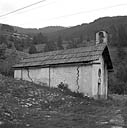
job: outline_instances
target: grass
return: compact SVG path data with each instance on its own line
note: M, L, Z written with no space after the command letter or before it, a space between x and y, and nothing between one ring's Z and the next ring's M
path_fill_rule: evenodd
M124 119L125 125L127 124L126 119L127 119L126 98L122 99L122 97L118 98L115 97L118 97L113 95L109 100L102 101L104 100L95 100L87 98L73 96L72 94L70 95L64 92L59 89L54 88L50 88L43 86L37 85L29 82L23 81L18 81L11 78L0 76L0 128L55 128L106 128L110 128L116 124L109 121L118 115L117 111L120 110L120 113Z

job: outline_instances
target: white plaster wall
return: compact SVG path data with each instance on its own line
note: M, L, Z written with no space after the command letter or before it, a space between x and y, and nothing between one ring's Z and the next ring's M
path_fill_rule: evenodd
M74 67L68 66L70 67L54 67L50 69L50 73L51 81L50 82L52 83L50 83L52 87L57 87L57 85L61 83L61 82L66 83L70 86L68 87L73 91L77 90L77 88L78 88L76 84L77 68L75 65Z
M92 67L92 94L95 98L97 96L98 90L98 73L99 67L101 70L101 65L99 64L94 64ZM102 82L102 79L101 80ZM101 84L101 86L102 86L102 85Z
M99 79L98 74L98 70L101 69L101 83L100 87L101 85L101 90L100 94L103 98L103 96L106 97L107 97L107 93L108 79L108 73L107 66L108 65L104 64L104 60L103 57L99 57L101 58L97 61L96 62L101 64L93 64L92 69L92 82L93 90L92 88L93 96L96 97L97 96L98 88L98 77Z
M66 67L55 67L50 69L51 77L51 86L53 87L57 87L57 85L61 83L61 82L66 83L70 86L69 87L72 91L76 91L77 93L77 91L82 92L86 95L87 95L91 96L92 94L92 90L91 92L92 88L92 66L79 66L79 68L76 66L68 66L70 67L64 66ZM78 75L77 72L77 67L79 71L79 76L76 75ZM78 80L78 84L77 86L77 78ZM78 85L79 86L79 89L80 90L78 90Z
M105 72L104 77L105 75L104 86L104 94L106 97L107 99L108 87L108 75L107 64L105 64L104 67Z
M101 62L102 70L102 74L103 72L102 77L102 96L105 98L107 98L107 94L108 84L108 74L107 65L108 64L104 63L104 61L103 57L101 57L102 63Z
M14 78L19 79L21 79L21 70L15 70L14 73Z
M86 66L81 66L79 69L80 73L79 74L80 78L79 76L79 86L80 84L79 92L83 92L85 94L83 95L90 96L91 98L92 94L92 65L84 65Z
M48 85L49 85L49 68L35 68L33 69L28 69L28 70L26 69L22 69L22 71L20 70L15 70L15 74L14 77L17 78L21 79L21 72L22 74L22 79L25 80L32 82L38 83L39 84L44 83Z
M104 95L104 83L105 85L104 81L105 77L104 79L105 74L104 67L104 62L103 57L100 57L101 63L101 71L102 69L101 78L102 79L101 86L101 95Z
M79 78L77 75L77 68L78 66L66 66L56 67L44 68L39 68L29 69L29 76L28 74L28 70L24 69L22 71L20 70L15 70L14 75L15 78L19 79L22 77L23 80L33 81L36 83L46 83L49 87L49 83L51 87L58 87L56 86L62 82L68 84L70 89L73 91L77 91L79 84L79 92L83 92L85 94L83 95L95 96L97 95L98 87L98 73L99 67L101 70L101 95L107 95L108 76L107 65L104 66L104 62L102 57L97 61L96 62L101 64L97 64L89 65L79 66L78 70L79 70ZM77 78L78 80L78 86L77 83ZM50 77L50 81L49 82L49 77ZM104 78L105 75L105 80ZM105 73L104 71L105 69ZM49 74L50 71L50 75Z

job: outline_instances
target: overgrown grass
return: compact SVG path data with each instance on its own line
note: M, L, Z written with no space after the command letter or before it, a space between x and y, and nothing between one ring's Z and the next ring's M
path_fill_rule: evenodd
M58 86L57 84L58 89L60 89L65 95L69 95L74 97L83 98L84 98L84 94L80 92L76 91L78 92L72 92L69 88L68 84L65 84L61 82Z

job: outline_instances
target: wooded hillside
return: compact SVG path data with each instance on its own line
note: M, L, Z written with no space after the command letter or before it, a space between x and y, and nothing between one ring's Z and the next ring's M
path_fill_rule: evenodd
M114 72L110 74L109 79L110 90L116 93L127 93L127 79L126 81L127 75L127 44L127 16L120 16L116 17L108 17L100 18L88 24L83 24L75 26L68 28L56 26L54 27L50 27L35 29L27 29L6 25L0 25L0 44L1 44L3 48L14 49L31 53L44 52L56 50L73 48L82 47L90 45L95 45L95 33L102 30L107 31L109 36L108 44L114 68ZM1 51L1 55L3 56L3 51ZM116 86L118 90L113 90L116 89Z

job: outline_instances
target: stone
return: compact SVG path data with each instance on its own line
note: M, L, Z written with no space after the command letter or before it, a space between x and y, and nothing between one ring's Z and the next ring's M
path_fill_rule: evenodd
M4 122L2 121L0 121L0 125L4 124Z
M31 124L26 124L27 127L31 126L29 125Z

